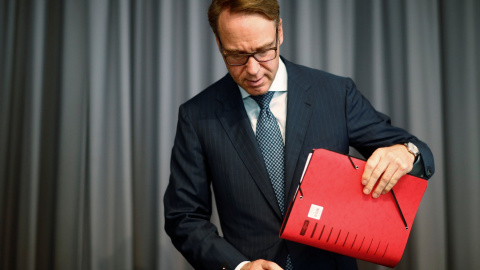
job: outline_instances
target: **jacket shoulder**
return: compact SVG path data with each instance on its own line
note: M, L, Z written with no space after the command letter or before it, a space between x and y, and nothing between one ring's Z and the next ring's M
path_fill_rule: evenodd
M306 77L311 80L317 81L318 80L322 80L342 82L346 80L350 80L349 78L331 73L323 70L313 68L298 64L296 64L282 58L286 66L289 77Z
M231 76L227 73L225 76L210 85L206 88L202 90L182 104L180 107L192 108L193 107L201 106L201 104L210 104L216 100L220 96L224 95L228 92L234 90L235 85L236 85Z

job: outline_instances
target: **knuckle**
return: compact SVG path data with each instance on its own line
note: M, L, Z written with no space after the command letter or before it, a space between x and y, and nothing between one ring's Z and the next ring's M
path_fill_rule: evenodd
M365 188L371 191L375 185L376 182L374 181L370 181L366 187L365 185Z
M379 148L374 152L378 152L379 154L384 153L386 152L388 148L386 147L381 147Z
M386 157L390 160L396 160L396 156L395 153L391 152L388 152L386 155Z
M392 182L387 186L388 190L391 190L396 184L396 182Z
M377 179L379 179L381 175L378 171L377 172L376 170L372 172L372 178Z
M401 158L397 157L395 157L393 163L400 167L401 166L405 165L406 164Z
M396 183L397 181L393 179L388 183L389 184L385 187L389 189L393 188L393 187Z
M404 171L402 172L406 172L410 171L413 166L412 166L408 164L403 163L404 164L402 164L399 166L400 170Z
M365 165L365 170L369 170L370 171L374 169L373 165L371 163L367 162Z
M394 185L398 182L399 179L397 175L393 177L392 178L390 181L391 184Z
M384 184L382 185L387 185L390 181L390 177L386 176L383 176L381 179L380 183Z
M397 162L397 163L400 169L406 169L408 166L408 164L400 161Z

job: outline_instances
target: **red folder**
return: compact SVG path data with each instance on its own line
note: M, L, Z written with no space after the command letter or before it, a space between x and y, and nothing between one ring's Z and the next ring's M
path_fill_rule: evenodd
M301 243L322 249L393 268L398 264L404 251L419 204L427 187L427 180L407 174L402 177L390 192L375 199L370 195L362 194L363 187L361 179L366 161L349 156L340 154L324 149L316 149L310 157L305 168L304 174L291 203L280 231L281 238Z

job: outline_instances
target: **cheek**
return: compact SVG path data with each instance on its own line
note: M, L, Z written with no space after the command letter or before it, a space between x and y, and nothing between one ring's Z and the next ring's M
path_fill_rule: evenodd
M265 75L269 77L269 78L273 80L274 75L275 77L275 72L276 70L274 65L268 65L264 66L263 70Z
M274 60L271 61L262 63L262 66L265 72L272 73L278 69L279 63Z
M236 81L241 80L242 77L243 79L243 67L228 67L227 69L230 74L234 79Z

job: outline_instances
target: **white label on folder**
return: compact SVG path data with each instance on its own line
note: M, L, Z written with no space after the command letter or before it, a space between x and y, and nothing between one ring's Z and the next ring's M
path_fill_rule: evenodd
M323 207L321 206L316 205L312 204L307 217L315 219L320 220L323 211Z

